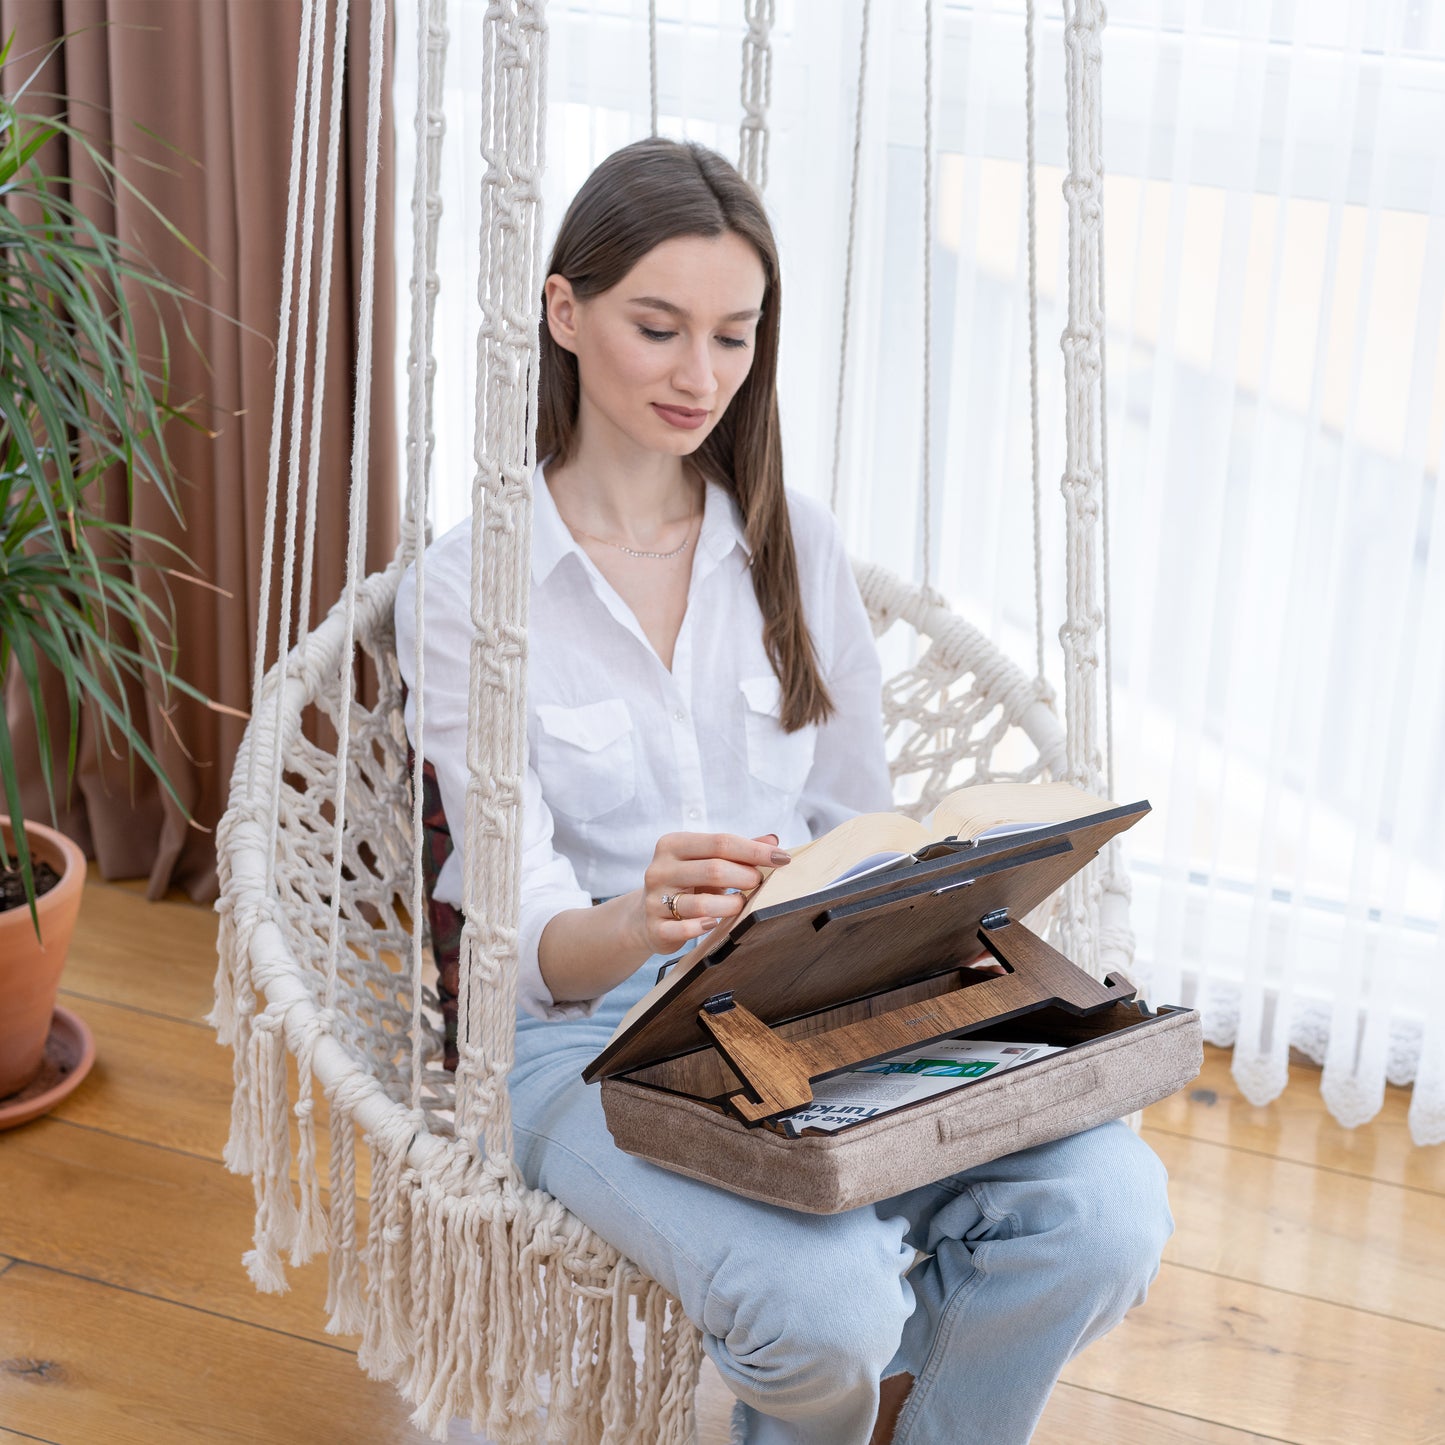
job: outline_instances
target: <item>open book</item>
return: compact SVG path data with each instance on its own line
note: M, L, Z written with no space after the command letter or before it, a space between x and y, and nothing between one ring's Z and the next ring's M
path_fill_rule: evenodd
M907 861L929 845L947 838L979 840L1075 820L1109 808L1108 802L1063 782L1043 783L988 783L961 788L945 796L925 820L919 821L898 813L861 814L842 823L818 839L786 850L792 854L792 862L764 873L764 881L750 896L742 913L725 922L728 928L756 909L791 901L869 872Z
M1108 809L1109 802L1063 782L1043 783L987 783L961 788L945 796L925 821L918 821L897 813L862 814L847 820L816 840L788 849L793 861L775 869L763 869L763 882L752 892L740 913L726 920L697 943L698 955L706 952L742 920L756 910L795 900L867 873L905 865L929 845L950 838L979 841L1071 821ZM616 1039L668 992L683 971L674 969L629 1010L612 1036Z

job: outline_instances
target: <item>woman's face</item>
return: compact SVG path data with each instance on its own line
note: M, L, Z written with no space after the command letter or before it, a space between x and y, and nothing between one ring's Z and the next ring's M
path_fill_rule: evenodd
M729 231L716 237L688 236L669 239L648 252L622 280L607 291L579 301L566 278L553 274L546 285L548 323L554 341L577 356L580 382L579 423L584 437L629 442L643 450L681 456L695 452L720 419L749 372L765 288L764 266L751 243Z

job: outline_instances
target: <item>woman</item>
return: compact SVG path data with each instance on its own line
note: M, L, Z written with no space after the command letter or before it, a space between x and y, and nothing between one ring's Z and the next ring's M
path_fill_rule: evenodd
M561 223L544 292L532 572L517 1051L511 1086L518 1163L529 1182L551 1194L678 1296L735 1396L734 1437L753 1445L1026 1442L1063 1364L1142 1298L1171 1227L1159 1161L1122 1123L1109 1125L838 1216L813 1216L768 1206L674 1174L617 1150L582 1071L668 958L738 910L764 867L787 866L781 843L813 837L854 813L891 806L880 719L878 657L837 528L824 509L784 491L775 382L781 296L775 243L757 196L724 160L701 147L651 139L614 154L591 175ZM464 817L470 524L446 535L427 554L426 746L448 818ZM397 602L398 655L408 672L414 639L410 573ZM459 904L462 868L455 854L440 872L435 896Z

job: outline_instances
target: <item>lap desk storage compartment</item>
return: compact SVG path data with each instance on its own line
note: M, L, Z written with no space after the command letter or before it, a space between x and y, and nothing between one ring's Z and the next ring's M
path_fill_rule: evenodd
M886 1198L983 1162L1118 1118L1170 1094L1196 1076L1203 1060L1198 1012L1176 1007L1146 1008L1122 975L1095 981L1019 921L1149 809L1139 804L976 844L948 840L926 848L905 864L750 913L680 962L629 1015L583 1076L600 1082L606 1120L618 1147L669 1169L759 1200L813 1213L833 1213ZM828 1132L779 1121L812 1102L812 1082L947 1039L970 1037L1052 1045L1055 1052ZM981 959L999 964L1002 976L970 968Z

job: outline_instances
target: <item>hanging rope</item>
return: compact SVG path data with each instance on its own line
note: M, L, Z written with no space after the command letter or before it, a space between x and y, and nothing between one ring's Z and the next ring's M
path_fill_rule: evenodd
M427 1041L422 1019L423 919L425 915L423 852L424 847L425 689L425 557L430 507L430 464L433 445L432 414L435 365L433 346L436 301L440 286L436 265L439 223L442 207L438 181L445 128L444 71L447 37L444 0L425 0L425 13L419 18L417 44L417 102L414 122L415 170L412 202L413 222L410 347L408 364L407 505L399 556L415 563L414 646L411 915L414 920L409 980L412 1009L411 1106L419 1111Z
M482 1136L485 1166L499 1175L513 1175L510 1103L505 1085L514 1054L517 927L520 900L521 796L526 759L526 626L530 586L531 515L538 360L536 305L541 270L540 181L544 134L546 29L540 0L515 0L515 5L490 7L484 27L483 92L491 101L483 126L483 219L478 289L482 312L478 343L475 409L471 595L475 628L470 660L466 856L457 1085L457 1128L462 1137Z
M1107 338L1105 324L1107 314L1104 286L1103 232L1101 226L1098 242L1098 277L1100 341L1099 352L1100 482L1101 505L1103 594L1104 602L1103 629L1105 724L1105 774L1108 797L1116 798L1113 715L1114 694L1112 664L1113 642L1111 587L1110 493L1108 459L1107 392ZM1118 861L1123 845L1117 840L1110 846L1110 859ZM1102 166L1100 180L1102 193Z
M291 648L292 605L297 544L303 410L308 388L308 346L312 322L313 224L319 170L321 93L323 84L327 7L323 2L312 10L312 30L307 48L311 60L308 93L308 118L301 187L301 214L307 219L301 229L301 247L291 411L282 574L278 616L277 659L286 660ZM272 857L276 854L275 836L279 823L281 769L278 756L271 778ZM273 715L279 728L283 710L280 688L273 699ZM298 624L304 626L305 600L300 600ZM323 268L329 258L322 256Z
M856 241L870 20L871 0L862 0L859 56L844 272L839 367L835 416L830 494L830 507L836 515L838 508L844 407L848 369L850 320L852 303L852 286Z
M356 602L365 564L363 544L369 487L370 402L373 370L376 219L380 146L381 92L386 26L386 0L370 0L370 39L363 208L355 410L357 419L352 438L351 473L342 676L349 684L355 664ZM332 923L328 956L326 1006L329 1012L334 1006L341 935L340 919L345 854L352 687L346 684L341 691L341 705L337 725L338 736L331 901Z
M933 172L935 155L934 144L934 0L924 0L924 135L923 158L923 304L922 489L923 512L921 581L925 594L931 590L933 501L932 500L932 265L934 214Z
M1036 677L1041 685L1045 678L1045 653L1043 604L1042 509L1040 466L1040 414L1037 305L1037 274L1036 171L1035 38L1036 0L1025 0L1025 92L1026 184L1031 466L1036 666Z
M1098 395L1100 436L1099 479L1101 503L1105 733L1105 772L1107 796L1117 799L1114 740L1113 628L1112 621L1110 495L1108 459L1107 345L1103 222L1097 235L1097 265L1099 360ZM1100 904L1099 966L1102 973L1114 968L1132 968L1136 942L1129 909L1133 886L1124 858L1124 840L1115 837L1105 850L1103 888ZM1100 156L1099 174L1100 200L1102 205L1103 167Z
M655 138L659 133L659 88L657 0L648 1L649 76L650 116L650 134Z
M767 188L769 136L766 117L771 103L772 81L772 57L770 37L775 14L774 0L744 0L746 27L742 51L741 80L741 98L744 114L740 129L740 148L739 171L760 193Z
M347 39L350 6L338 8L336 36L333 45L329 127L322 246L322 265L316 315L319 319L329 316L334 263L335 232L340 168L339 162L342 103L345 87ZM309 612L313 581L325 386L330 326L317 324L316 359L311 371L312 402L308 458L307 501L301 580L301 636L309 631Z
M1098 602L1098 519L1102 503L1102 456L1099 432L1102 324L1099 296L1099 249L1102 220L1100 108L1098 94L1104 12L1101 0L1065 0L1066 93L1069 118L1069 172L1063 185L1068 211L1068 321L1061 338L1064 356L1066 461L1061 483L1066 511L1066 617L1060 634L1065 658L1066 780L1093 793L1102 789L1098 718L1098 635L1102 618ZM1096 865L1072 880L1066 889L1061 948L1069 956L1099 968L1100 882Z
M311 413L301 580L297 609L297 637L309 634L329 327L324 322L330 311L339 166L340 119L344 89L349 6L338 8L333 42L320 278L316 306L316 358L309 368L306 363L304 342L312 312L308 300L312 227L308 226L302 261L304 283L300 312L307 320L297 330L298 354L294 395L291 482L288 492L288 533L294 522L294 498L299 472L301 434L305 395L309 387ZM308 1031L303 1052L298 1057L298 1098L295 1108L299 1137L298 1164L301 1203L292 1261L301 1264L326 1245L327 1222L323 1213L315 1167L313 1068L316 1046L334 1025L337 981L333 955L328 961L325 1007ZM343 1267L354 1246L354 1195L341 1195L332 1189L330 1226L339 1242L332 1259ZM309 169L314 169L315 136L319 131L320 85L315 85L308 139ZM319 8L313 72L319 81L325 36L324 6ZM281 770L279 750L273 774L273 805L279 818ZM275 722L279 734L282 723L282 690L277 688ZM315 189L314 176L307 188L307 211L309 216ZM283 583L283 592L289 599L289 581ZM338 1308L345 1310L350 1302L338 1302Z
M300 295L298 299L285 536L278 658L286 658L291 646L291 601L296 542L304 415L309 392L311 422L307 455L305 520L301 530L301 583L297 599L297 638L308 635L313 577L326 366L329 330L324 320L329 314L334 264L335 214L338 189L340 120L344 88L349 5L339 6L333 38L325 189L323 202L320 272L316 301L312 304L313 224L319 163L320 111L325 44L327 3L316 6L303 211L309 222L303 228ZM282 769L278 752L272 774L272 816L278 824ZM282 691L275 691L273 717L279 735L282 719ZM308 363L308 342L313 324L316 332L316 357Z
M303 0L298 57L283 262L282 291L278 326L277 363L269 454L258 615L259 619L253 665L252 718L260 714L265 667L267 624L272 598L276 522L280 479L280 456L293 304L293 278L302 187L302 160L314 11L313 0ZM248 791L255 791L255 752L249 757ZM274 876L268 869L267 886Z
M443 210L440 182L442 152L446 129L444 102L445 61L449 38L445 0L422 0L417 39L417 101L414 116L415 165L412 198L412 270L409 286L411 309L408 360L408 428L406 440L406 494L399 556L408 564L424 555L430 508L417 495L430 484L430 462L435 440L432 417L436 360L433 348L436 302L440 285L437 263L439 228Z

